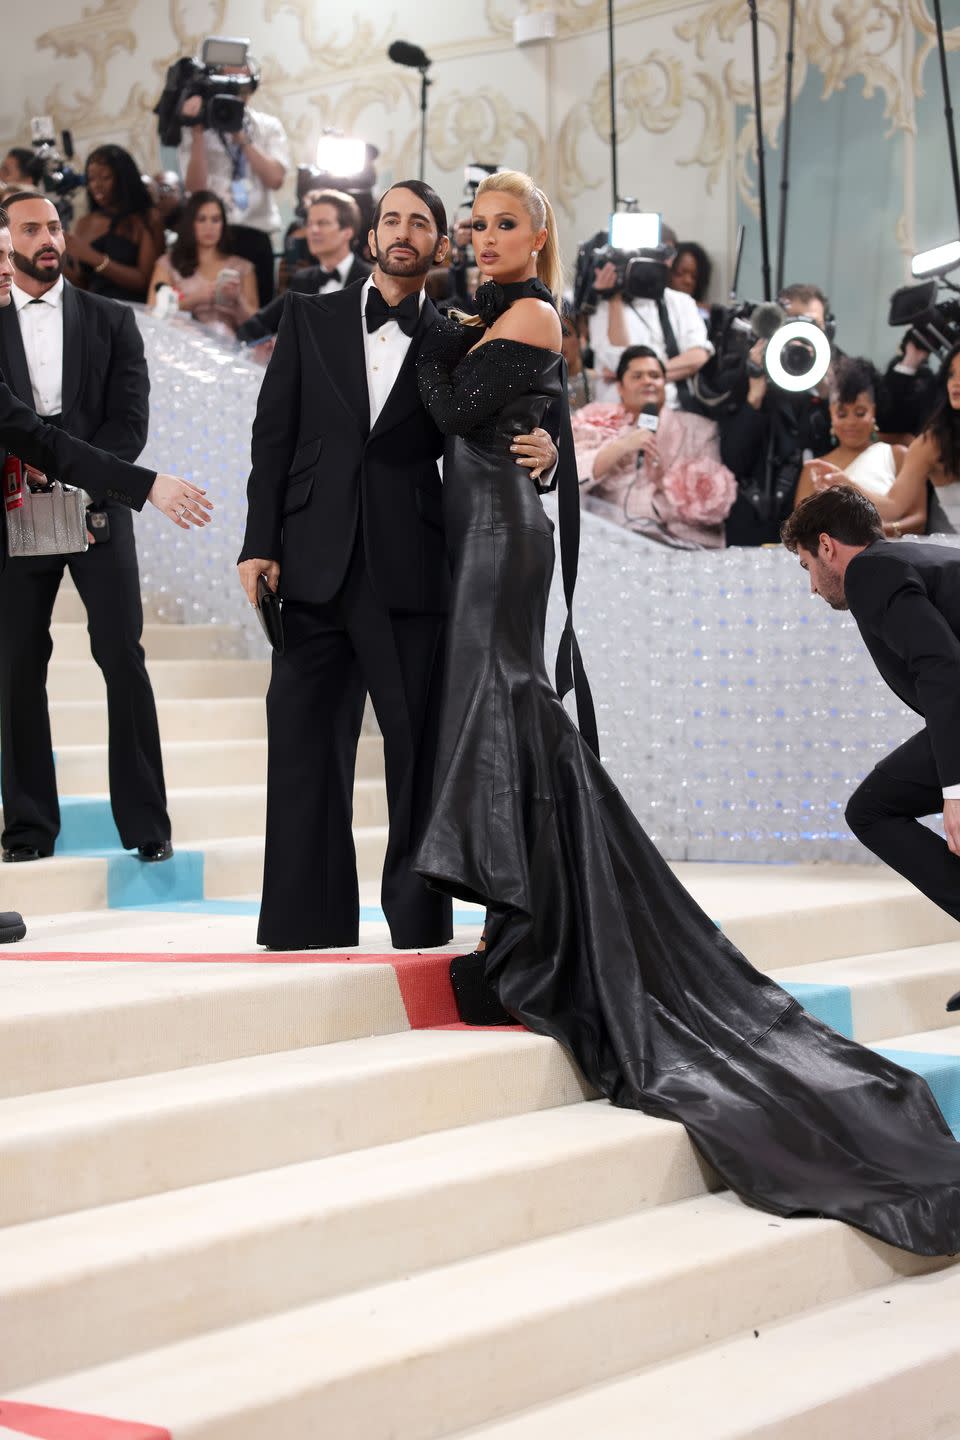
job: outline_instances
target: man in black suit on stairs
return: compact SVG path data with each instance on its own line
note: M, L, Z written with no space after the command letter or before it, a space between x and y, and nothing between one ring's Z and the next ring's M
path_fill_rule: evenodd
M322 190L311 194L306 209L306 240L312 257L317 263L294 273L289 280L289 291L314 295L322 293L328 296L368 277L372 267L354 255L353 248L361 222L360 209L355 200L341 191ZM265 341L277 334L286 296L276 296L238 328L237 337L242 342Z
M370 693L383 736L390 829L380 895L395 948L415 949L443 944L452 936L450 900L430 890L411 869L412 855L431 803L444 625L450 584L444 537L438 462L444 441L420 402L415 373L416 354L437 313L422 291L427 273L447 253L446 214L437 194L421 181L403 181L379 200L369 240L377 263L368 281L329 295L287 297L275 350L263 382L253 431L247 529L239 564L240 579L252 604L261 573L283 598L284 654L275 654L267 703L269 748L264 887L258 941L272 948L343 947L358 944L358 883L351 827L355 763L366 693ZM557 456L548 434L520 437L521 461L537 471L550 468Z
M107 496L87 508L90 549L77 555L12 558L0 583L0 608L17 621L0 629L0 744L4 814L3 861L27 861L53 854L60 821L46 692L52 610L64 572L68 567L86 609L92 652L105 677L109 718L109 776L112 807L122 844L145 861L161 861L172 854L155 702L140 643L143 622L133 524L128 503ZM147 438L149 381L139 332L130 308L74 288L60 274L65 241L57 211L49 200L24 191L7 199L16 270L12 302L0 311L0 367L17 396L48 423L130 462L137 458Z
M8 451L33 468L77 488L83 488L96 499L113 498L139 510L148 499L180 528L206 524L212 506L197 487L172 475L156 473L128 463L72 437L64 431L44 424L33 409L13 396L0 373L0 465L4 462ZM0 208L0 315L11 305L15 270L12 241L7 213ZM17 912L0 912L0 944L22 939L26 931L22 918ZM5 516L0 517L0 582L7 563L7 536ZM0 612L0 630L17 624L16 608L8 603Z
M782 539L809 574L811 590L837 610L849 610L883 679L900 699L923 718L925 727L878 763L850 798L845 812L848 825L861 842L954 918L960 921L960 554L946 545L885 540L880 516L869 499L849 485L838 484L803 501L783 525ZM918 822L920 817L942 813L946 841ZM960 1010L960 991L948 1001L948 1010Z

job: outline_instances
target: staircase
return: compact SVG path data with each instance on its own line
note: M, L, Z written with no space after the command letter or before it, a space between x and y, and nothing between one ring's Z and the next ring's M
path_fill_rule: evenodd
M19 903L32 925L28 943L0 954L0 1432L68 1440L781 1440L956 1440L960 1433L960 1266L908 1257L833 1221L784 1221L746 1207L720 1188L679 1127L597 1101L556 1044L518 1030L470 1031L453 1023L444 956L257 956L247 900L258 887L264 790L263 663L226 658L223 627L148 627L145 643L158 696L178 859L154 868L86 840L104 838L105 757L102 707L67 594L59 604L51 692L69 852L1 874L6 904ZM960 1131L960 1031L942 1007L960 981L960 946L953 923L881 868L681 866L678 871L729 936L821 1018L926 1075L949 1121ZM362 876L376 876L385 820L376 739L364 737L357 803Z

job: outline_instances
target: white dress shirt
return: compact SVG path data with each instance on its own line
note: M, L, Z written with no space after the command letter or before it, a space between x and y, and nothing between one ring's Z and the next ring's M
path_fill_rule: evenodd
M412 337L407 336L396 321L388 321L372 333L367 330L364 314L368 292L375 286L372 274L362 287L360 293L360 319L364 346L370 415L370 426L372 430L391 392L408 351ZM426 294L422 289L419 296L419 305L422 310Z
M62 409L63 350L63 305L64 283L62 275L55 285L40 298L41 303L31 303L32 297L14 283L12 297L17 310L22 339L33 395L34 409L39 417L59 415Z
M216 132L205 129L204 137L207 165L207 188L219 196L226 208L228 223L253 228L268 233L281 229L281 219L275 196L252 171L248 160L240 160L244 173L240 182L247 203L245 207L238 205L233 186L234 174L234 160ZM251 143L266 157L279 162L288 171L290 166L289 143L284 129L278 118L253 110L248 106L245 113L244 130ZM181 176L186 176L192 150L192 127L184 127L178 155Z
M597 373L595 400L618 403L620 396L615 382L605 382L602 378L603 369L615 372L624 347L613 345L608 336L609 302L605 300L599 303L589 322L589 335ZM664 292L665 305L680 353L699 346L712 355L714 348L708 338L706 326L695 301L690 295L667 288ZM668 358L664 335L656 302L648 299L635 299L622 302L628 346L647 345L665 362ZM672 409L678 408L676 385L668 382L666 389L666 405Z
M332 279L326 282L320 289L318 293L322 295L329 295L345 288L347 276L354 262L354 254L350 252L336 266L332 267L337 273L340 279ZM320 261L312 257L312 264L319 266L324 269L328 268Z

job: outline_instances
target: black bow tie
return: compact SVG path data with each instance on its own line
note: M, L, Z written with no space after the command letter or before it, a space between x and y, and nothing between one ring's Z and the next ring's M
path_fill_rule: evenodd
M340 281L340 273L338 269L326 270L322 267L318 267L318 289L322 289L329 283L333 281Z
M372 286L367 296L365 310L366 330L372 334L384 324L393 321L397 322L402 330L408 337L413 335L420 315L420 296L418 291L408 295L396 306L390 306L376 286Z

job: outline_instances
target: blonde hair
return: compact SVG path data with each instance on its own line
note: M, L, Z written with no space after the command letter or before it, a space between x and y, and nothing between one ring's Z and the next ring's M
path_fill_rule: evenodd
M517 171L501 171L485 178L477 188L476 197L492 192L508 194L522 203L535 231L546 229L546 240L537 257L537 276L552 294L559 310L562 302L563 286L563 272L556 221L553 209L546 195L526 173ZM463 315L457 312L451 312L465 324L482 325L480 317Z

